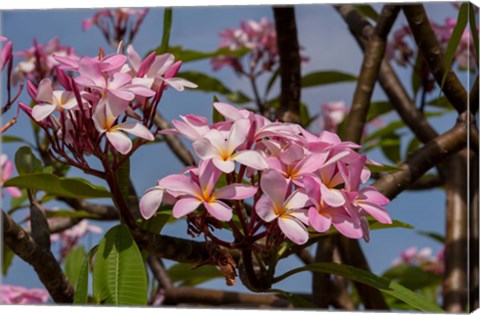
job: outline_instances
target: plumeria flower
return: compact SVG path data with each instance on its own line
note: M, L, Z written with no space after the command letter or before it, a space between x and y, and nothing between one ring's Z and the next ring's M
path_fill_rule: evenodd
M308 232L305 226L308 222L307 210L305 208L309 203L309 199L303 190L297 190L289 195L289 185L282 174L272 169L268 169L262 174L260 186L264 194L258 201L255 208L259 217L266 222L270 222L277 220L279 228L285 235L289 239L293 242L299 245L304 244L308 241Z
M187 176L174 174L163 178L159 183L170 192L182 195L173 208L173 217L178 218L188 214L194 211L202 204L209 214L220 221L230 221L232 217L232 208L221 200L243 200L251 197L256 193L257 188L253 186L242 184L231 184L215 190L215 185L220 177L221 173L213 164L211 160L201 162L198 168L198 180Z
M12 177L14 169L12 162L8 160L8 158L6 154L1 154L0 157L1 172L0 177L0 187L3 186L3 183ZM5 189L12 197L17 198L21 196L22 194L20 190L16 187L6 187Z
M319 180L311 176L306 176L303 180L306 194L309 196L309 199L312 204L308 211L309 225L319 232L327 232L332 225L342 234L350 238L361 238L363 234L360 221L357 215L350 213L343 207L334 207L326 203L322 195L322 185Z
M0 287L0 304L43 304L47 302L49 298L48 292L44 289L35 288L33 289L29 289L24 287L5 284L1 284Z
M235 170L235 165L234 161L258 170L264 170L268 165L264 159L258 152L251 150L244 150L235 152L238 147L243 144L248 134L250 127L250 121L247 119L241 119L234 122L229 132L213 129L209 131L201 138L196 140L193 144L194 152L203 160L212 159L213 164L220 170L226 173L230 173Z
M338 101L340 102L331 102L322 104L321 107L323 120L321 122L321 128L327 131L336 132L339 124L343 121L345 117L348 112L348 108L344 102Z
M139 55L131 45L128 45L127 51L130 64L136 76L145 80L155 89L158 89L159 83L163 82L180 92L184 90L185 87L190 88L196 88L197 85L185 79L176 76L181 65L181 61L175 62L175 57L171 54L164 54L157 56L151 55L155 59L147 57L143 62Z
M153 141L154 137L150 130L140 123L128 121L117 124L115 124L117 117L128 107L128 103L120 102L113 104L103 100L97 106L93 115L93 120L96 128L101 135L105 133L108 140L117 151L122 154L127 154L132 148L132 140L123 132L126 132L149 141Z
M12 51L13 43L10 41L9 40L8 42L6 37L2 36L0 36L0 42L2 42L7 41L7 43L3 46L0 52L0 70L1 72L12 57Z
M41 121L51 115L55 110L62 111L67 110L71 110L77 107L78 103L76 98L73 92L69 91L57 90L53 90L52 83L50 79L43 79L39 84L36 99L36 101L40 103L36 105L32 108L32 114L33 118L37 121Z
M172 123L176 130L174 129L169 130L169 133L172 133L173 130L177 134L181 134L187 137L189 140L194 141L204 136L210 129L207 118L191 114L179 117L183 120L181 121L173 119ZM161 132L164 134L166 132Z
M144 194L140 200L139 209L140 207L140 212L145 219L147 220L154 216L158 209L162 204L168 204L173 205L176 201L175 196L179 196L174 193L175 197L170 193L161 185L161 181L158 181L156 186L149 188Z

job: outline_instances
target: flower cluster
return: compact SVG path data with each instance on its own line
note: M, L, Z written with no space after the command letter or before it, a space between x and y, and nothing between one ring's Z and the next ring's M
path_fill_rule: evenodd
M240 58L232 57L223 55L212 59L211 63L214 71L218 70L225 66L233 68L237 73L256 76L264 72L271 71L278 63L278 53L276 39L276 31L274 25L265 17L258 22L253 20L241 22L240 28L228 28L218 35L223 39L219 47L227 47L231 50L249 49L248 69L245 69Z
M68 46L61 45L58 37L56 37L44 44L38 43L37 40L34 40L33 46L25 50L13 53L15 56L22 58L22 61L18 62L13 72L13 83L16 85L22 82L26 79L38 84L43 78L49 78L56 84L56 70L59 65L59 63L56 58L59 57L69 57L67 58L78 60L79 58L76 54L74 49Z
M47 291L43 289L28 289L24 287L2 284L4 285L0 285L0 304L43 304L47 302L49 298L49 295Z
M82 21L82 26L83 30L90 30L94 24L98 28L99 28L108 43L113 47L117 47L121 41L127 44L131 43L136 35L149 9L118 8L116 9L103 9L96 12L93 17Z
M192 82L176 77L182 61L175 62L173 55L169 54L157 55L153 52L143 60L130 45L126 55L117 53L105 56L101 54L96 57L84 56L80 58L73 58L62 56L54 56L55 60L60 63L57 71L60 88L56 88L50 79L42 79L37 86L29 80L27 89L35 104L32 108L20 102L20 107L43 129L51 145L51 150L57 154L53 156L67 164L78 167L86 171L90 169L84 155L94 155L104 163L112 165L113 169L120 164L119 155L129 155L145 141L154 140L154 135L151 131L156 110L165 89L170 86L179 91L187 87L196 87ZM143 139L134 144L127 134ZM66 69L77 75L71 77L65 75Z
M444 263L444 247L439 251L436 256L433 256L433 252L431 248L427 247L419 250L415 247L410 247L401 253L401 256L395 259L392 263L394 266L404 264L418 266L424 270L432 272L439 275L443 274L445 268Z
M375 163L355 151L359 146L351 142L342 142L336 134L326 131L317 136L296 124L273 122L264 117L243 109L239 109L224 103L215 103L214 107L226 120L209 125L207 118L194 115L181 116L181 120L173 120L174 130L168 131L183 135L193 141L193 148L200 161L197 167L188 168L180 174L173 174L159 180L156 186L146 191L140 202L141 213L147 219L153 216L161 204L173 204L173 216L177 218L187 215L190 226L215 240L203 223L217 227L221 226L218 222L228 222L233 230L242 229L236 236L249 235L256 239L266 236L268 242L283 241L285 237L297 244L307 243L310 234L327 232L332 226L347 237L369 239L367 215L384 224L391 224L391 218L384 207L390 201L372 186L364 186L371 175L365 163ZM240 228L232 219L235 214L239 218ZM263 225L264 231L254 235Z
M408 65L412 66L417 73L424 79L424 85L427 92L433 91L435 80L429 75L429 71L424 63L415 64L414 57L418 54L412 46L413 42L413 35L409 26L403 26L394 32L393 39L388 45L386 51L386 56L389 60L393 60L400 66L405 67ZM460 70L469 70L475 67L476 63L475 59L476 55L472 36L469 30L465 29L463 33L454 56L454 60ZM431 26L443 50L447 48L449 42L456 24L456 20L451 18L446 18L443 25L431 21Z
M0 36L0 43L4 42L0 51L0 72L1 74L6 67L7 85L6 83L7 98L1 109L1 115L5 114L15 102L18 98L23 90L23 85L18 89L16 94L12 97L12 82L11 82L13 66L13 42L8 40L5 36ZM13 125L16 121L16 115L12 118L10 120L0 127L0 135Z

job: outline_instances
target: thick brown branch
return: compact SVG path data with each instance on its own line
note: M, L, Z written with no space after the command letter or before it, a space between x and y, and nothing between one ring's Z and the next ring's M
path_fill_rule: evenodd
M395 109L399 114L402 119L422 143L427 143L439 135L435 131L424 116L416 107L408 95L400 80L387 60L383 59L379 74L379 82ZM350 30L361 47L365 49L367 42L367 38L370 37L374 30L370 23L360 14L356 11L354 6L350 5L339 5L336 8L348 25Z
M192 155L188 149L184 145L177 136L165 134L164 138L167 144L172 151L179 159L185 166L195 165L195 161ZM161 130L169 129L171 128L169 124L161 114L157 112L154 118L154 124Z
M312 295L314 303L321 309L327 309L332 301L331 297L331 293L333 284L330 278L331 278L330 274L324 273L314 272L312 282ZM315 262L333 262L333 256L334 250L337 245L338 241L338 236L331 236L325 238L318 241L315 256Z
M446 69L444 60L444 55L442 49L432 28L424 8L421 4L403 5L403 10L407 19L419 49L425 57L426 62L438 85L441 87L444 75L447 72L446 78L443 85L442 90L447 98L459 114L463 112L467 109L467 101L468 97L467 92L454 72L450 69Z
M479 232L479 206L480 202L479 197L479 160L478 155L471 154L470 170L469 171L470 176L468 178L470 189L469 220L469 251L470 249L469 258L469 267L470 271L469 276L470 281L469 286L469 309L472 310L479 308Z
M83 200L70 198L60 198L58 199L66 203L71 207L76 210L83 210L98 216L98 220L119 220L119 214L117 210L112 206L96 204L88 202Z
M17 255L32 266L52 298L57 303L73 303L73 291L72 287L52 253L43 249L34 241L32 237L17 224L6 214L2 210L3 230L3 237L6 245Z
M174 288L174 286L161 260L157 257L153 255L148 257L148 262L150 269L151 269L154 276L160 284L160 286L164 289L170 289Z
M397 5L384 5L377 24L372 34L368 40L365 50L364 57L359 77L358 78L351 109L347 119L347 127L345 131L345 139L356 143L360 143L369 108L371 98L385 52L387 37L396 18L399 12L400 7Z
M182 303L208 305L223 306L227 305L234 306L240 306L259 307L264 306L282 308L290 308L292 307L288 300L279 296L271 294L253 294L215 290L197 288L193 287L180 287L176 288L168 289L164 291L165 299L164 305L176 305Z
M389 198L392 199L407 188L429 170L429 169L457 153L462 149L466 147L467 137L467 123L463 120L459 120L456 125L451 129L445 133L439 136L415 152L403 163L399 166L403 170L392 173L383 176L373 184L380 192Z
M277 44L280 62L281 89L279 118L284 121L299 123L300 119L301 74L300 63L299 43L298 41L294 7L273 7L277 37Z
M470 91L470 95L469 96L470 100L469 101L470 111L474 114L476 114L478 112L479 108L479 78L478 75Z
M446 210L445 255L445 271L442 294L443 294L443 308L448 312L462 313L466 311L468 295L468 245L467 241L468 235L468 224L467 191L468 187L467 178L468 174L467 161L468 155L466 148L448 161L449 168L456 171L450 173L446 180L446 191L447 199Z

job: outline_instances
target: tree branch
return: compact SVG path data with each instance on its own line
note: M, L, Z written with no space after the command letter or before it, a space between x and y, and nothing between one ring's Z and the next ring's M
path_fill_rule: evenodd
M347 119L346 125L349 126L345 131L345 139L356 143L360 143L367 117L371 98L385 52L387 37L396 18L399 12L400 7L397 5L384 5L377 24L372 34L369 38L365 48L364 57L359 77L358 78L351 109Z
M468 187L467 178L468 174L467 149L464 149L449 160L448 163L449 168L456 171L450 173L446 180L446 193L447 197L446 208L445 256L445 270L442 293L443 297L443 308L448 312L462 313L466 311L468 296L468 270L467 266L468 260L468 224L467 191Z
M467 137L467 129L466 114L463 114L459 119L456 125L451 129L433 140L418 150L411 154L407 160L399 166L403 170L388 174L383 176L372 185L388 198L392 199L407 188L424 174L432 167L445 160L466 147Z
M148 257L148 263L153 274L163 289L170 289L174 288L174 286L167 272L166 271L162 262L158 257L152 255Z
M290 308L292 307L288 300L279 296L271 294L253 294L215 290L197 288L193 287L178 287L165 290L164 294L165 298L164 305L176 305L182 303L208 305L223 306L227 305L236 306L240 305L254 307L262 306L282 308Z
M450 69L445 69L444 55L442 49L432 28L424 8L422 4L410 4L403 6L403 10L407 19L418 47L421 52L425 57L426 62L437 83L441 88L446 97L454 107L458 113L464 112L467 108L467 102L468 96L465 89L454 72ZM446 78L442 88L442 80L447 71Z
M72 303L74 291L72 287L57 261L51 252L43 249L37 244L29 234L25 231L6 214L2 210L3 230L3 235L5 243L15 254L31 265L32 265L40 280L44 285L53 299L57 303Z
M469 288L469 310L474 310L479 308L479 219L480 221L479 212L479 158L478 154L470 154L471 159L470 164L469 177L468 177L470 192L469 201L470 201L468 209L469 209L469 233L468 237L469 243L469 268L470 270L469 275L470 279Z
M280 117L282 121L300 123L301 76L300 61L299 45L298 41L294 7L273 7L275 21L275 25L277 36L277 44L280 61L281 91L280 102L280 109L278 117Z

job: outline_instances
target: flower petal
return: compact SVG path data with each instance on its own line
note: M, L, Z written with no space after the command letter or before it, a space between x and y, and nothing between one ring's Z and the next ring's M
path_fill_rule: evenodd
M158 185L165 187L169 192L185 194L192 196L198 197L198 199L202 195L200 189L196 183L190 178L186 176L178 174L174 174L166 177L158 181Z
M211 159L213 160L212 161L215 166L216 167L223 172L228 174L234 171L235 169L235 164L233 160L229 160L225 161L222 159L215 157Z
M202 201L196 198L188 197L178 200L174 205L172 213L174 217L178 219L179 218L192 212L195 211L202 202Z
M219 200L209 203L204 202L204 205L208 212L215 218L220 221L230 221L233 215L232 210L229 206Z
M262 220L266 222L270 222L277 218L278 216L275 212L274 206L272 202L267 196L263 195L257 202L255 208L255 210L257 214Z
M221 188L215 191L215 197L219 199L236 200L240 200L249 198L253 196L257 191L257 187L252 186L244 184L232 184Z
M283 205L287 192L288 184L284 176L277 171L273 169L268 169L262 174L261 181L260 185L262 190L270 199L273 203L279 205Z
M120 131L106 131L106 136L108 140L118 152L124 155L128 153L131 149L132 147L132 142L130 138L122 132Z
M285 235L289 239L297 245L301 245L305 244L308 240L308 232L305 226L300 221L293 217L286 215L284 215L278 218L278 224L281 230Z
M309 201L309 197L305 194L303 190L296 190L295 192L291 194L285 202L285 209L299 209L303 208L308 205Z
M217 148L213 146L211 142L208 139L204 138L199 138L192 143L192 147L193 147L195 153L197 154L200 159L205 160L210 159L214 157L219 157L220 155Z
M261 154L255 151L251 150L244 150L246 151L241 151L232 156L232 159L236 161L241 164L251 167L257 170L263 170L267 168L268 166L267 162L265 160L261 155Z
M122 130L129 133L141 138L152 141L154 140L154 137L150 130L143 125L139 123L128 121L129 122L124 122L114 126L115 129Z
M339 207L345 204L346 200L343 194L339 191L335 189L330 189L327 187L322 183L320 183L321 199L327 204L333 207Z
M37 104L39 105L35 105L32 109L32 117L38 122L43 120L49 116L55 111L56 107L55 105L49 104Z
M160 186L155 186L155 187L148 189L142 197L139 204L140 212L145 219L150 219L156 212L160 206L162 202L164 193L164 188Z
M308 212L309 221L309 225L317 231L322 233L327 231L329 230L331 226L332 220L331 216L319 213L318 209L314 207L311 207Z

